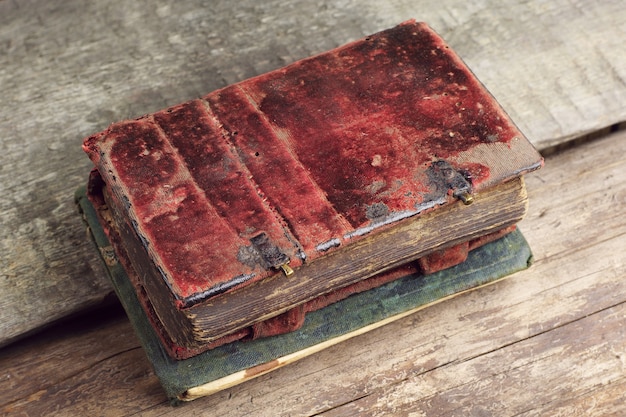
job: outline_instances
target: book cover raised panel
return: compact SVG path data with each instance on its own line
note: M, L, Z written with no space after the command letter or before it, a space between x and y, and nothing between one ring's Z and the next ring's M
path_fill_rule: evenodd
M275 275L287 264L293 269L381 230L439 208L539 167L542 159L456 54L427 25L410 21L339 48L222 89L198 99L134 120L122 122L86 139L83 145L173 296L179 309Z

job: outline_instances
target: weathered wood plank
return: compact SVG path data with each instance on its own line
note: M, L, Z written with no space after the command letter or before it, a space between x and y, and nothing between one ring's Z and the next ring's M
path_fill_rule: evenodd
M409 375L399 383L388 386L377 392L322 414L329 417L352 416L407 415L411 413L430 416L469 415L552 415L555 407L561 408L561 415L607 415L597 413L605 407L594 410L592 405L597 397L602 397L603 388L613 384L622 385L626 383L626 353L623 348L624 320L626 316L626 303L621 304L510 345L470 358L463 358L423 374ZM584 406L584 414L580 414L580 396L592 401ZM624 411L626 406L622 405L610 412ZM615 333L622 333L622 338L615 338Z
M34 337L23 350L18 343L4 350L0 362L4 383L20 375L19 384L12 384L0 410L36 415L58 409L59 414L78 415L106 406L111 415L128 415L141 411L143 415L259 415L331 415L410 415L470 415L482 412L493 415L608 415L626 412L621 389L626 385L626 263L622 252L626 244L626 221L617 208L626 204L626 131L550 157L544 169L526 178L531 203L529 215L520 225L537 257L533 267L497 284L453 299L354 339L252 381L176 409L168 407L127 323L118 318L94 330L86 326L65 337L51 335L38 345ZM60 374L77 357L82 365ZM47 358L41 361L31 359L38 354ZM29 384L29 374L38 376Z
M588 3L560 0L548 4L538 1L513 2L445 0L418 4L408 0L385 2L340 0L319 4L300 0L256 2L212 2L210 7L198 0L179 1L174 5L164 1L100 2L18 0L0 2L0 230L0 346L34 328L101 301L110 289L95 254L87 242L72 203L72 191L84 181L90 165L80 149L81 138L120 119L138 116L195 97L219 87L252 76L411 18L427 21L449 41L533 141L541 148L626 119L626 36L622 23L626 18L626 11L619 0Z
M8 404L30 398L38 398L42 389L83 372L87 372L94 366L101 362L107 362L112 357L128 350L138 350L138 342L120 305L114 304L107 309L84 315L71 321L71 325L62 324L51 327L44 332L3 349L1 353L2 372L1 377L0 404Z

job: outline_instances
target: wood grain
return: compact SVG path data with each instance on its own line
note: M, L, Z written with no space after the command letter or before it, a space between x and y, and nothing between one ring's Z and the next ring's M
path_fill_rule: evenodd
M165 1L103 2L17 0L0 2L0 236L0 346L36 328L100 302L111 290L101 267L86 239L72 201L73 190L84 183L90 164L79 148L82 138L118 120L142 115L201 95L225 85L261 73L412 18L429 22L458 52L536 145L542 148L626 120L626 55L624 51L626 10L619 0L596 2L489 1L473 2L454 0L419 2L396 0L387 2L336 0L320 4L301 0L254 2L213 1L210 5L198 0L178 1L175 5Z
M596 408L591 402L583 406L572 407L571 400L600 393L605 385L626 383L624 353L612 334L623 329L626 306L621 304L529 338L474 357L445 364L431 371L416 375L410 375L392 386L383 388L377 395L368 395L322 414L326 416L364 416L409 414L435 416L464 415L549 415L555 407L567 409L562 415L574 415L573 411L587 415L597 415L602 408ZM584 383L577 385L562 384L562 381L571 380L574 374L579 381L585 379L594 381L595 386ZM549 392L540 393L541 386L551 387Z
M602 416L626 414L622 396L626 381L626 264L623 253L626 242L626 222L620 209L626 202L626 132L622 131L547 158L545 168L527 177L530 205L529 214L520 226L536 255L534 266L492 286L459 296L241 385L174 409L168 405L128 324L118 311L104 321L44 333L44 337L32 338L4 349L0 358L3 393L0 410L21 415L135 415L259 415L294 416L393 415ZM33 360L39 354L45 360Z

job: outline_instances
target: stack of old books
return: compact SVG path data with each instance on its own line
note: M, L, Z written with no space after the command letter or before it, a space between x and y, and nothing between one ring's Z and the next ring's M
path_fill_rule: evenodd
M84 141L84 149L95 164L85 196L79 195L80 205L108 267L116 290L170 398L188 400L231 386L410 313L429 304L494 281L527 266L532 255L515 225L526 213L527 201L522 175L540 167L543 159L454 52L427 25L411 21L352 43L147 116L116 124Z

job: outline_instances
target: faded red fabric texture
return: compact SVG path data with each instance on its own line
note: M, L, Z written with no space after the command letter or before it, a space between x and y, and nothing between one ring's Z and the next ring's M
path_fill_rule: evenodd
M274 265L269 265L254 252L250 240L262 233L289 259L292 269L402 220L446 204L453 200L445 184L433 179L433 163L443 161L467 178L475 192L525 167L524 161L510 160L516 165L509 173L484 161L483 155L515 146L523 137L492 97L438 35L424 24L411 21L275 71L229 86L200 98L134 120L117 123L105 131L87 138L83 146L107 183L123 203L138 235L163 274L180 306L219 295L278 273Z

